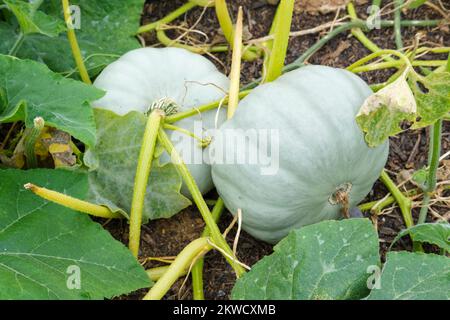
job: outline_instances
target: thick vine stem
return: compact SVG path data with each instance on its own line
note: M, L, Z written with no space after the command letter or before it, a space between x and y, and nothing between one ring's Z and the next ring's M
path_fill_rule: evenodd
M171 265L167 266L163 266L147 269L146 272L149 277L152 281L158 281L168 270L170 266ZM181 277L186 275L187 274L187 270L186 270L179 275Z
M262 82L269 82L274 80L279 77L282 73L286 56L292 19L294 6L294 0L281 0L277 12L275 19L276 19L273 32L274 40L273 38L272 49L267 64L267 68L265 78Z
M242 45L243 19L243 14L242 7L239 7L236 26L233 43L233 48L231 69L230 76L230 81L229 98L227 112L227 118L230 119L232 118L236 109L238 105L239 100L240 78L241 65Z
M202 54L220 52L228 52L228 46L210 46L206 45L194 46L183 44L177 41L170 39L166 34L163 27L157 26L156 29L156 34L157 38L161 43L167 47L174 47L181 48L185 49L194 53Z
M233 47L234 35L234 29L232 21L227 6L226 0L215 0L215 7L216 15L225 38L231 47ZM256 59L259 57L259 53L255 52L255 47L250 47L249 49L244 51L242 57L245 60L251 61Z
M62 2L64 17L67 27L67 34L70 45L75 62L81 77L82 81L88 84L92 84L84 62L78 42L75 34L74 27L72 23L72 18L70 14L70 8L68 0L62 0Z
M191 273L192 278L193 296L194 300L204 300L203 283L203 272L204 258L202 257L197 260L197 261L192 268ZM219 197L212 211L212 215L215 222L219 220L220 216L225 208L223 200ZM210 233L208 227L205 227L201 237L206 237L210 236Z
M41 187L35 185L31 183L24 184L24 188L31 191L42 198L47 200L77 211L89 214L93 216L104 218L112 219L117 218L123 218L123 216L116 212L113 212L106 207L90 203L58 192Z
M156 29L159 25L163 24L167 24L184 14L193 8L197 6L197 4L192 1L189 1L184 4L164 17L160 19L157 21L144 25L140 27L139 28L137 33L139 34L151 31Z
M395 199L399 206L406 226L408 228L414 225L414 224L411 212L412 206L412 201L402 193L388 175L385 170L383 170L380 177L381 181L383 182L390 192Z
M156 283L143 298L145 300L160 300L167 292L173 284L179 277L183 275L192 263L194 259L211 249L211 245L209 243L208 238L204 237L193 241L182 250L171 265L168 268Z
M172 162L183 179L185 184L188 188L203 218L207 227L209 228L213 242L229 256L234 257L233 253L220 231L212 216L212 215L206 203L191 174L165 132L161 127L158 134L159 141L161 144L171 156ZM238 277L246 271L241 266L235 263L235 259L233 259L226 257L229 263L235 271Z
M140 237L142 218L142 214L144 207L145 196L153 158L159 128L165 114L161 109L154 109L150 114L148 118L142 142L136 170L130 216L129 227L129 248L134 256L137 257L139 252Z
M431 127L430 134L430 149L428 163L429 161L429 167L427 180L426 184L426 188L424 191L424 195L421 209L419 215L418 224L424 223L426 220L428 211L428 207L432 194L435 192L437 179L437 171L439 164L439 159L441 151L442 124L444 122L440 119Z
M352 35L356 38L368 49L373 52L380 50L381 49L368 38L366 37L364 33L360 27L355 27L351 29L351 31ZM352 2L347 3L347 11L352 21L354 21L358 19L355 8Z
M176 113L176 114L168 116L165 119L165 123L173 123L192 116L199 114L199 113L208 111L217 108L222 105L228 103L229 99L230 98L226 97L224 99L217 101L212 102L186 111ZM243 90L239 92L239 99L243 98L251 92L251 90Z
M44 127L45 123L44 119L41 117L36 117L33 121L33 127L29 129L24 141L24 150L27 161L28 168L37 168L37 160L35 150L35 146L38 139Z

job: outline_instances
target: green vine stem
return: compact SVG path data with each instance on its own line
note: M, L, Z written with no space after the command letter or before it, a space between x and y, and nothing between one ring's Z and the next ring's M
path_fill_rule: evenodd
M395 50L387 49L383 49L368 55L364 57L347 67L346 70L353 72L353 70L362 65L363 65L369 61L374 59L382 55L386 55L387 54L396 56L401 59L406 66L411 67L412 71L413 71L411 63L407 56Z
M211 249L211 245L209 243L208 238L204 237L193 241L184 248L156 283L148 292L144 297L143 300L160 300L167 292L173 284L179 277L183 275L192 263L194 259Z
M27 168L37 168L37 160L35 150L35 146L38 139L44 127L45 123L44 119L41 117L36 117L33 121L33 128L28 128L28 132L25 137L24 142L24 151L27 161Z
M203 274L204 258L202 257L197 260L197 261L192 268L191 273L192 278L193 296L194 300L204 300L203 281ZM224 204L223 200L219 197L211 213L214 220L217 223L224 209ZM208 227L205 227L201 237L206 237L210 236L210 233Z
M207 45L193 46L181 43L175 40L170 39L165 32L163 27L157 26L156 29L156 34L158 41L162 43L165 47L173 47L182 48L197 54L213 53L220 52L228 52L228 46L211 46Z
M355 27L351 29L351 33L368 49L373 52L375 52L381 49L369 39L367 38L360 27ZM358 19L355 8L352 2L347 3L347 11L352 21L358 20Z
M449 53L446 66L446 72L450 72L450 53Z
M406 226L408 228L414 225L412 216L411 212L412 206L412 201L402 193L388 175L385 170L383 170L380 177L381 181L383 182L390 192L395 199L399 206Z
M243 14L242 7L239 7L236 26L234 35L233 44L232 60L230 76L230 82L229 97L227 111L227 118L230 119L232 118L236 109L238 105L239 98L241 67L242 43L243 21Z
M428 211L428 207L431 197L435 191L437 179L437 171L439 164L439 159L441 150L441 146L442 126L443 121L440 118L434 125L430 127L430 142L429 146L430 150L428 159L429 165L428 177L427 178L422 205L419 215L418 224L424 223L426 220Z
M383 209L396 201L394 197L390 196L382 200L377 200L365 203L358 205L358 207L362 212L366 211L370 211L381 212ZM405 196L409 197L417 195L420 192L416 189L412 189L405 192Z
M224 99L216 101L185 111L176 113L176 114L168 116L165 119L165 123L173 123L181 120L198 114L202 112L208 111L219 107L220 106L228 103L228 97L225 97ZM251 92L251 90L242 90L239 94L239 99L243 98Z
M193 8L197 6L197 4L193 2L189 1L184 4L164 17L160 19L157 21L144 25L140 27L139 28L137 33L139 34L147 32L154 30L159 26L157 25L167 24L184 14Z
M165 114L161 109L154 109L149 115L143 137L136 170L130 216L129 227L129 249L136 258L139 252L140 237L142 218L142 214L144 206L145 196L153 158L159 128Z
M392 61L366 65L352 69L352 72L358 73L377 70L389 68L393 68L393 67L397 68L401 67L405 65L403 61L398 61L392 60ZM411 66L428 67L437 67L445 65L448 62L445 60L416 60L411 62Z
M8 54L11 56L16 56L16 55L22 44L25 38L25 36L23 32L20 32L15 42L10 50Z
M163 266L147 269L146 272L149 277L152 281L158 281L168 270L170 266L171 265L167 266ZM187 274L187 270L184 270L179 276L181 277L186 275Z
M202 147L206 147L210 142L210 140L206 139L202 139L202 138L196 135L192 132L183 128L175 126L175 125L164 123L163 125L164 129L166 129L179 132L186 135L191 137L199 142L199 143Z
M377 14L377 10L379 10L381 8L382 0L373 0L371 9L370 14L371 16L375 16L373 15Z
M209 209L191 174L165 132L161 127L158 134L159 141L161 144L171 156L172 162L183 179L191 194L193 199L199 210L207 227L209 228L213 242L226 253L229 257L225 257L235 271L238 277L242 275L245 271L243 267L235 263L234 259L232 258L234 255L215 222Z
M118 218L122 218L124 217L117 212L113 212L106 207L90 203L58 192L37 186L31 183L24 184L24 188L31 191L40 197L47 200L66 207L70 208L70 209L89 214L93 216L110 219Z
M394 14L394 34L396 46L398 50L404 49L403 48L403 44L401 30L401 10L403 6L403 0L394 0L395 9Z
M283 69L288 46L289 38L294 6L294 0L281 0L277 11L275 24L273 32L274 39L273 40L272 49L268 60L266 73L263 82L271 82L281 75Z
M232 21L227 6L226 0L215 0L215 8L216 14L218 21L225 38L231 47L233 47L234 35L234 29ZM243 52L242 59L249 61L256 60L259 56L258 49L251 47Z
M70 8L68 0L62 0L63 11L64 13L64 17L67 27L67 34L69 42L71 47L72 53L82 81L88 84L92 84L84 62L78 42L75 34L74 27L72 23L72 18L70 14Z

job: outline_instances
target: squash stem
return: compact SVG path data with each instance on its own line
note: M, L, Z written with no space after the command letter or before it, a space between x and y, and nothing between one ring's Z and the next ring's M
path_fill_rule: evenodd
M37 186L31 183L24 184L24 188L31 191L40 197L47 200L74 210L92 215L93 216L110 219L119 218L124 218L119 213L113 212L106 207L94 204L63 194L62 193Z
M210 52L212 53L217 52L228 52L228 46L214 46L212 47L207 45L193 46L181 43L177 41L170 39L166 34L163 28L156 27L156 34L157 38L161 43L167 47L173 47L182 48L197 54L204 54Z
M412 205L412 201L402 193L388 175L385 170L383 170L380 177L381 181L383 182L390 192L395 199L399 206L406 226L408 228L414 225L414 224L411 212Z
M173 115L167 116L165 119L165 123L173 123L192 116L198 115L199 113L208 111L217 108L222 105L228 103L228 97L225 97L224 99L212 102L183 112L179 112ZM239 99L241 99L247 95L252 91L250 90L244 90L240 92L239 93Z
M273 33L274 37L271 51L267 66L266 76L263 82L269 82L274 80L282 74L283 69L288 46L291 25L294 5L294 0L281 0L277 11L275 24Z
M203 281L203 274L204 258L202 257L197 260L197 261L192 268L191 272L192 278L193 296L194 300L204 300ZM211 213L215 222L217 223L224 209L224 204L223 200L219 197ZM211 235L208 228L206 226L202 234L202 237L207 237Z
M361 28L357 27L351 29L351 32L353 36L359 40L361 44L362 44L368 49L373 52L376 52L381 50L381 48L379 47L368 38L364 33ZM347 11L352 20L354 20L358 19L356 12L356 11L352 2L349 2L347 6ZM387 56L382 57L387 61L393 61L392 57Z
M158 134L159 141L161 144L171 156L171 158L177 170L182 177L191 194L193 199L197 206L204 220L206 225L210 229L211 237L215 244L231 257L235 256L234 255L215 222L209 209L191 174L165 132L161 127ZM234 259L226 257L229 263L235 271L238 277L246 271L241 266L235 263Z
M152 281L158 281L169 269L170 265L168 266L163 266L151 268L146 270L146 272L149 277ZM187 270L185 270L185 271L179 274L179 277L185 276L187 274Z
M27 161L27 168L37 168L37 160L35 150L35 146L38 139L44 127L45 123L44 119L41 117L36 117L33 121L33 127L29 129L24 141L24 150Z
M242 7L239 7L236 26L233 43L233 48L231 69L230 76L230 81L229 98L227 110L227 118L230 119L232 118L238 105L239 99L240 74L241 64L242 46L243 16Z
M142 218L142 213L144 208L145 196L153 158L159 128L164 116L164 112L159 109L155 109L150 114L148 118L142 142L136 170L130 216L129 227L129 248L134 256L137 257L139 252L140 238Z
M365 203L358 205L358 207L362 212L366 211L370 211L381 212L383 209L396 201L394 197L390 196L385 199L381 201L377 200ZM405 195L409 197L409 196L413 196L418 194L419 190L415 189L405 191Z
M192 132L183 128L175 126L175 125L164 123L163 125L164 129L166 129L179 132L186 135L191 137L195 139L199 142L202 147L207 147L205 146L209 145L210 140L204 139L196 135Z
M426 184L426 188L424 191L424 197L417 224L423 224L426 220L428 211L428 207L431 197L431 195L435 192L437 179L437 171L439 164L439 159L441 151L442 124L443 122L440 118L430 129L430 149L428 161L429 161L429 170Z
M148 32L156 29L159 25L163 24L167 24L184 14L193 8L197 6L197 4L193 2L189 1L184 4L178 8L157 21L141 26L139 28L137 33L139 34Z
M143 300L159 300L164 297L164 296L173 284L178 278L184 274L191 264L194 259L204 252L210 250L211 246L208 241L208 238L200 238L193 241L184 248L156 283L148 292L144 297Z
M84 83L88 84L92 84L88 73L85 65L83 59L77 39L75 34L74 27L72 23L72 18L70 14L69 0L62 0L62 4L63 8L64 16L67 28L67 35L71 48L73 56L81 78Z
M215 7L216 15L225 38L231 47L233 47L234 35L234 29L232 21L227 6L226 0L215 0ZM259 56L258 49L254 47L250 47L249 49L244 51L242 58L245 60L251 61L257 59Z
M385 62L370 64L354 68L352 71L354 73L358 73L371 71L390 68L399 68L404 66L406 64L402 61L397 61L393 61ZM445 65L448 62L445 60L415 60L411 62L412 66L425 67L437 67Z

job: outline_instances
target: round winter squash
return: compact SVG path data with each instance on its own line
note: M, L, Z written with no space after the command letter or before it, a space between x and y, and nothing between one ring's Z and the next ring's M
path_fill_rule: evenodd
M179 48L141 48L129 52L124 55L104 69L94 82L95 86L106 91L105 96L94 103L95 107L110 110L120 115L133 111L148 112L152 103L166 97L178 105L178 111L183 111L224 98L229 86L229 79L217 70L215 66L207 59L201 56ZM168 130L176 148L189 168L202 193L207 192L213 187L210 166L201 159L204 151L197 140L189 136L176 131ZM193 132L196 127L196 135L201 136L203 130L215 128L217 110L211 110L179 121L174 125ZM222 109L217 117L217 123L222 123L226 117L226 112ZM160 159L161 164L170 161L170 158L165 152ZM189 196L187 188L183 185L182 193Z
M221 126L219 136L213 143L214 154L221 154L216 151L222 149L223 158L213 158L212 172L214 184L227 207L233 214L242 209L243 229L259 239L272 243L279 241L292 229L324 220L341 218L346 208L354 206L366 196L379 176L387 160L388 152L388 142L376 148L369 148L355 120L356 115L363 102L372 92L366 83L355 75L347 71L323 66L307 66L282 76L273 82L259 86L240 102L234 117Z

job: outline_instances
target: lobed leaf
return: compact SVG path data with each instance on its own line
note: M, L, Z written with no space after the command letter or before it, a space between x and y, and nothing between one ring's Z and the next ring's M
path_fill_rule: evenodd
M369 300L446 300L450 299L450 258L432 254L401 252L388 252L387 259L382 271L380 281L380 289L373 289L368 297Z
M401 238L406 235L410 235L412 240L416 242L424 242L428 243L433 244L443 249L448 252L450 252L450 223L423 223L409 228L401 231L392 242L391 247Z
M39 169L26 171L9 169L0 171L0 193L2 197L0 204L0 299L96 299L109 298L145 287L149 287L151 283L145 271L124 245L114 239L98 224L93 222L88 216L47 201L24 189L23 184L30 182L82 199L86 197L88 186L86 174L63 170L55 170ZM73 277L79 275L79 282Z
M359 299L365 297L368 293L366 282L369 276L368 267L379 264L378 241L376 232L369 220L356 218L339 221L325 221L295 230L274 247L274 253L262 259L253 266L251 271L238 280L232 292L232 299L300 299L305 300L342 299Z

